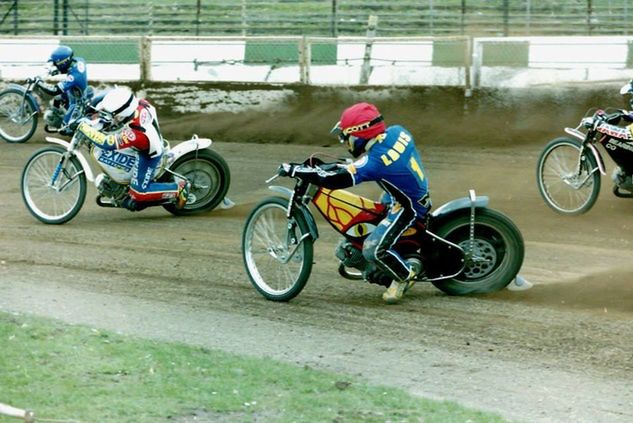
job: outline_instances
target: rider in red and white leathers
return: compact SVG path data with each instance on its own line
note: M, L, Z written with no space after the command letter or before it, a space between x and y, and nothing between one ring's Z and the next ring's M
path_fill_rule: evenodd
M135 163L129 189L129 198L125 199L122 205L131 210L140 210L148 206L164 203L172 199L176 202L178 208L182 208L186 204L189 185L183 181L176 183L153 182L153 177L157 168L160 166L163 153L163 140L161 135L155 108L147 100L138 100L128 88L115 88L107 93L97 108L111 120L111 124L120 129L113 132L103 132L97 126L84 122L79 125L77 130L95 144L106 150L133 148L139 152L138 159Z

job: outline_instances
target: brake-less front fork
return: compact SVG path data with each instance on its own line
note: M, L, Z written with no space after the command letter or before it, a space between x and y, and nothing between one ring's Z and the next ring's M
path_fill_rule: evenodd
M74 182L77 176L83 172L83 169L78 171L75 175L66 175L65 164L69 158L69 153L63 154L54 171L48 186L53 189L59 192L63 191L67 186ZM61 185L57 185L59 177L63 172L66 177L66 181Z

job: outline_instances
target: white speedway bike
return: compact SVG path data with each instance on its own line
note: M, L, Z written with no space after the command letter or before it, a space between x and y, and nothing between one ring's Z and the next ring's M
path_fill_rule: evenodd
M43 148L35 152L26 163L21 178L21 189L24 202L31 214L39 220L48 224L63 224L75 217L83 205L87 191L87 180L94 183L98 191L97 204L103 207L119 207L128 195L128 188L138 153L132 149L118 150L104 150L93 144L76 131L70 142L52 137L46 137L47 141L57 145ZM191 185L186 205L181 209L176 208L173 198L160 204L171 213L177 215L186 215L211 210L222 202L230 185L230 173L227 163L218 153L210 149L212 140L195 136L173 147L165 139L163 159L154 176L154 180L168 182L186 179Z

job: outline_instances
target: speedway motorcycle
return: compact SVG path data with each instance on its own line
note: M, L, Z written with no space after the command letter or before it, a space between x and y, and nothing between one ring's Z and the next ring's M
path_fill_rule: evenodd
M363 242L388 213L388 205L368 199L345 190L331 190L308 183L296 178L294 189L278 186L268 187L282 196L272 196L261 201L248 216L242 236L242 252L246 271L255 289L269 301L289 301L300 293L308 281L313 263L313 245L319 235L315 219L309 207L310 202L343 238L337 246L335 254L339 261L338 273L346 279L363 280L362 272L369 266L362 253ZM524 243L520 231L508 217L488 207L488 197L478 196L471 189L469 197L450 201L429 214L427 222L418 222L401 236L394 247L412 267L419 270L415 277L416 281L430 282L445 293L455 295L495 292L505 287L517 277L524 258ZM310 159L301 166L312 166ZM267 183L275 179L275 174Z
M0 138L9 143L24 143L32 137L37 128L39 115L42 110L38 96L47 95L38 90L38 82L43 80L41 76L27 79L24 85L9 84L7 88L0 92ZM57 133L63 126L63 120L66 110L62 108L51 108L45 111L43 116L45 124L44 130L49 133ZM81 101L78 107L85 107L95 91L91 86L86 91L86 98Z
M123 202L128 196L128 188L138 154L134 149L114 150L105 150L93 144L76 131L70 142L52 137L46 137L47 141L56 145L43 148L35 152L26 163L21 178L22 197L27 208L34 217L47 224L63 224L75 217L84 203L87 191L87 181L94 183L97 190L96 204L103 207L121 207ZM173 199L166 200L161 206L174 215L186 215L211 210L223 200L230 183L230 172L227 164L221 156L210 148L212 141L206 138L199 138L195 135L190 139L173 147L164 139L164 152L161 165L156 169L154 180L164 182L187 180L191 185L186 204L182 209L178 209Z
M612 174L614 196L622 198L633 198L633 136L629 127L618 126L623 119L629 126L633 119L633 112L618 109L614 110L591 109L576 128L565 127L564 131L571 136L556 138L548 143L540 155L537 164L537 182L539 191L548 206L558 213L566 215L578 215L587 212L596 203L601 187L601 175L606 175L605 163L597 146L600 144L617 165ZM620 95L633 95L633 80L621 88Z

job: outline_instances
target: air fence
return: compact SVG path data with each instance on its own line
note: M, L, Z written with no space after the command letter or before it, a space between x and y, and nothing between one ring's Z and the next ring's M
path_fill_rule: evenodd
M5 80L20 80L43 72L46 60L55 46L63 43L72 47L78 56L84 57L89 65L89 78L94 81L118 81L165 82L186 81L324 85L421 86L458 86L468 91L481 87L528 87L541 84L627 80L633 77L633 37L512 37L474 38L465 36L445 37L277 37L91 37L0 37L0 77Z

